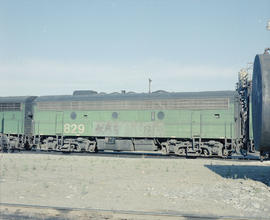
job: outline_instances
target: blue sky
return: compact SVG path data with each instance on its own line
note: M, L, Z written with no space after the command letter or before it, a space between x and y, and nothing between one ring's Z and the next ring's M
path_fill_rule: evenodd
M71 94L74 89L90 89L98 91L112 92L124 89L128 91L147 92L149 76L152 80L152 90L185 91L222 90L231 90L235 88L238 71L252 61L257 53L262 53L265 47L270 47L270 31L266 31L266 24L270 17L270 0L228 0L224 1L212 0L132 0L112 0L64 1L58 0L52 1L0 0L0 69L1 83L0 96L17 95L36 95Z

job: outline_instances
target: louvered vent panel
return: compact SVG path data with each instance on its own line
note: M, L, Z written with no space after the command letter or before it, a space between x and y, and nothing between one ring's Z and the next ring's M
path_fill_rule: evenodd
M83 101L61 102L39 102L37 105L39 110L60 110L58 111L65 110L153 110L157 109L172 110L191 109L196 110L219 109L229 109L229 98L213 98L211 99L180 99L144 100L138 101L140 100L124 100L102 101Z
M21 103L0 103L0 110L1 112L6 111L20 111L21 109Z

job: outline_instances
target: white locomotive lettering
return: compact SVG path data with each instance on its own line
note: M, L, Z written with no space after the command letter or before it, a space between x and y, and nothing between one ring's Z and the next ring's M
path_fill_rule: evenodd
M83 134L85 131L85 125L83 124L73 124L65 123L64 126L64 133L65 133L78 134L76 133Z

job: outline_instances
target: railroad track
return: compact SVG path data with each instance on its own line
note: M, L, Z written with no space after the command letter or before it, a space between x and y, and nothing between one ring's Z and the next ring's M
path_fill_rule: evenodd
M1 213L0 217L3 219L16 219L32 219L39 220L56 219L54 220L63 219L75 219L78 217L72 215L68 216L67 215L63 216L65 214L75 212L76 216L80 212L87 212L90 214L95 214L96 219L100 219L99 216L105 215L105 219L113 218L114 215L125 215L125 219L131 218L136 220L136 216L144 219L152 217L157 217L157 219L221 219L233 219L243 220L252 219L259 219L261 220L266 219L270 219L265 217L243 216L235 216L213 215L206 215L200 214L186 213L175 211L151 211L129 210L121 210L107 209L85 208L75 208L67 207L51 206L47 206L28 204L18 204L4 203L0 203L0 207ZM45 210L53 210L59 213L54 217L50 216L46 217L42 216L38 217L38 213ZM15 212L9 211L11 209L16 210ZM32 212L28 212L31 208ZM90 217L94 220L95 218Z
M189 156L165 155L160 153L138 152L119 152L101 151L96 153L74 152L64 153L66 152L50 151L37 150L35 151L16 151L11 154L32 154L57 155L72 156L76 155L77 156L89 156L102 157L123 158L140 158L161 159L190 159L207 160L211 159L212 160L216 160L237 161L260 161L259 153L246 156L244 156L240 154L235 154L230 157L226 158L216 157L207 157L193 156Z

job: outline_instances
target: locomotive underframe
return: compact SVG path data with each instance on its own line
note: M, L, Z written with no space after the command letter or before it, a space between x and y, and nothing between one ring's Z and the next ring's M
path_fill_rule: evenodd
M16 150L20 150L18 151L25 150L31 150L33 141L31 140L33 139L32 136L28 135L18 134L0 134L0 151L7 152L13 152Z
M158 152L167 155L172 154L180 156L207 156L227 157L231 155L235 150L242 141L240 140L223 138L217 139L211 139L198 137L188 138L131 138L109 137L85 137L63 136L45 136L41 135L35 136L31 136L8 134L6 135L1 135L0 144L0 150L12 152L16 150L35 150L48 151L71 152L85 152L110 151L121 152L119 151L130 152Z

